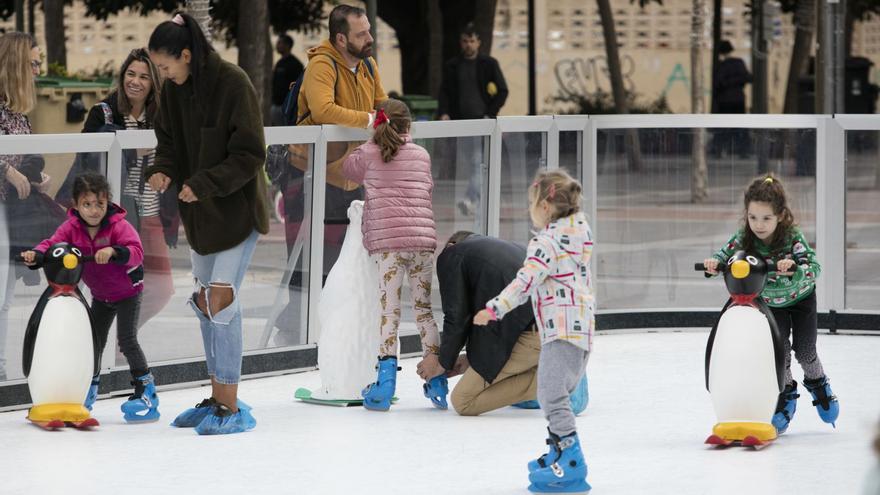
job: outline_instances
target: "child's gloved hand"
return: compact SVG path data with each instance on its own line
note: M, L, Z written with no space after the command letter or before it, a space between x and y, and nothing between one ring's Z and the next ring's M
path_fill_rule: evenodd
M473 321L474 325L485 326L488 322L493 321L496 319L492 312L486 309L483 309L475 316Z
M94 257L97 264L105 264L109 262L112 257L115 253L114 247L106 247L101 249L96 252Z
M782 259L777 262L777 275L788 276L794 274L790 271L795 265L794 260L788 259Z
M719 262L716 258L706 258L703 263L706 269L706 273L713 275L718 274L717 269Z
M23 260L25 265L30 266L35 265L36 261L36 252L31 250L25 251L19 254Z

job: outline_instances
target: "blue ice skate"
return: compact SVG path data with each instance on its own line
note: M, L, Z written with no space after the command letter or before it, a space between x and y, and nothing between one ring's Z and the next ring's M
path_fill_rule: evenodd
M154 377L150 372L137 378L131 382L135 387L134 392L125 403L121 404L121 409L124 414L124 420L132 423L157 421L161 415L158 410L159 400L154 382Z
M380 357L377 366L377 381L368 385L362 390L361 394L364 399L363 406L368 410L386 411L390 409L390 405L396 389L396 374L399 369L397 365L397 358L393 356L387 356L385 357Z
M548 430L550 437L547 442L551 447L550 452L537 461L540 465L539 468L529 473L529 479L531 483L528 488L532 493L582 493L590 490L591 486L586 482L587 466L582 453L577 433L573 433L564 437L559 437Z
M570 396L570 401L573 414L576 416L585 410L589 402L588 382L586 372L583 376L576 386L576 387Z
M92 379L87 395L83 404L89 411L91 411L95 402L96 402L98 394L98 390L101 377L97 376Z
M190 408L179 414L171 424L171 426L180 427L188 427L190 428L198 426L205 418L212 413L213 408L217 403L214 398L206 398L192 408ZM236 405L241 409L251 410L251 407L239 399Z
M793 380L790 384L786 385L783 391L779 396L775 412L770 423L776 428L777 435L783 434L787 429L796 411L797 399L799 395L797 392L797 382Z
M540 403L536 400L527 400L512 404L511 407L514 407L524 409L540 409Z
M447 397L448 391L448 382L445 373L432 378L423 385L423 388L425 397L429 398L434 406L439 409L446 410L448 409Z
M833 394L826 375L818 379L805 379L803 384L811 394L813 398L812 404L815 406L820 417L823 421L830 424L834 427L839 414L839 403L837 399Z
M211 414L206 416L195 428L196 433L200 435L214 435L231 434L245 432L253 429L256 425L256 421L249 409L239 407L238 411L234 413L226 406L217 402L211 410Z

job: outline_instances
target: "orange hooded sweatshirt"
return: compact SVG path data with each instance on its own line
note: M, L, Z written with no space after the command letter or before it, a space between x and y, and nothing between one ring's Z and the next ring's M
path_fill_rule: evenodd
M388 98L382 86L376 61L370 57L369 61L373 69L372 76L363 60L359 61L354 73L347 65L341 54L333 46L328 39L307 51L308 61L298 101L298 125L309 125L332 124L358 128L366 128L369 121L369 112L375 109L378 103Z

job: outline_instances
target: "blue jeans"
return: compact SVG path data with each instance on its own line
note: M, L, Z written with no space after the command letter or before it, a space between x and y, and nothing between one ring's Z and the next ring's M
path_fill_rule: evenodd
M241 309L238 292L254 251L259 233L255 230L250 236L238 245L227 250L208 255L201 255L191 250L192 269L195 280L194 294L188 301L199 319L206 357L208 373L219 384L236 384L240 382L242 353L242 324ZM200 290L204 287L206 300L210 300L210 292L215 285L231 285L233 290L233 300L231 304L214 314L208 304L208 315L204 314L196 304L195 298Z

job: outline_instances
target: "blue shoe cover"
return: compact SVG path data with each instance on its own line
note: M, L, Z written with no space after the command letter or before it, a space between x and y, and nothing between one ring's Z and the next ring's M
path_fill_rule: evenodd
M783 434L787 429L796 411L797 401L799 395L797 392L797 382L793 381L787 386L779 396L775 412L770 423L776 428L777 436Z
M83 404L89 411L91 411L95 402L96 402L98 394L98 390L100 381L100 377L94 377L91 382L87 395Z
M205 417L211 414L213 407L217 402L212 398L206 398L194 407L186 410L179 415L175 419L170 426L181 427L197 427ZM249 411L253 408L239 399L238 398L237 403L238 408Z
M429 398L434 406L439 409L446 410L448 409L447 397L448 391L448 383L446 375L439 375L432 378L423 385L424 394L426 398Z
M156 390L153 376L150 372L135 379L132 383L135 387L134 393L128 398L130 399L121 405L121 409L124 414L124 420L132 423L158 421L160 414L158 410L159 400Z
M369 385L362 390L361 394L364 399L363 406L368 410L386 411L390 409L391 401L394 395L396 387L396 376L398 369L396 357L379 358L377 369L377 381Z
M570 396L570 401L572 412L576 416L585 410L589 402L588 382L586 372L576 386L575 389Z
M826 375L818 379L810 380L805 379L804 384L813 397L812 403L815 407L822 421L836 427L835 423L839 415L839 403L837 399L833 394Z
M543 459L545 466L541 466L529 473L530 491L538 493L574 493L587 491L591 489L586 480L588 470L580 446L579 439L576 433L561 437L550 432L549 440L551 450Z
M525 400L527 401L518 402L510 405L513 407L524 409L540 409L540 403L536 400Z
M215 404L210 415L206 416L195 428L196 433L200 435L216 435L240 433L253 429L256 425L256 421L249 409L239 408L238 412L234 413L228 408L221 404Z

